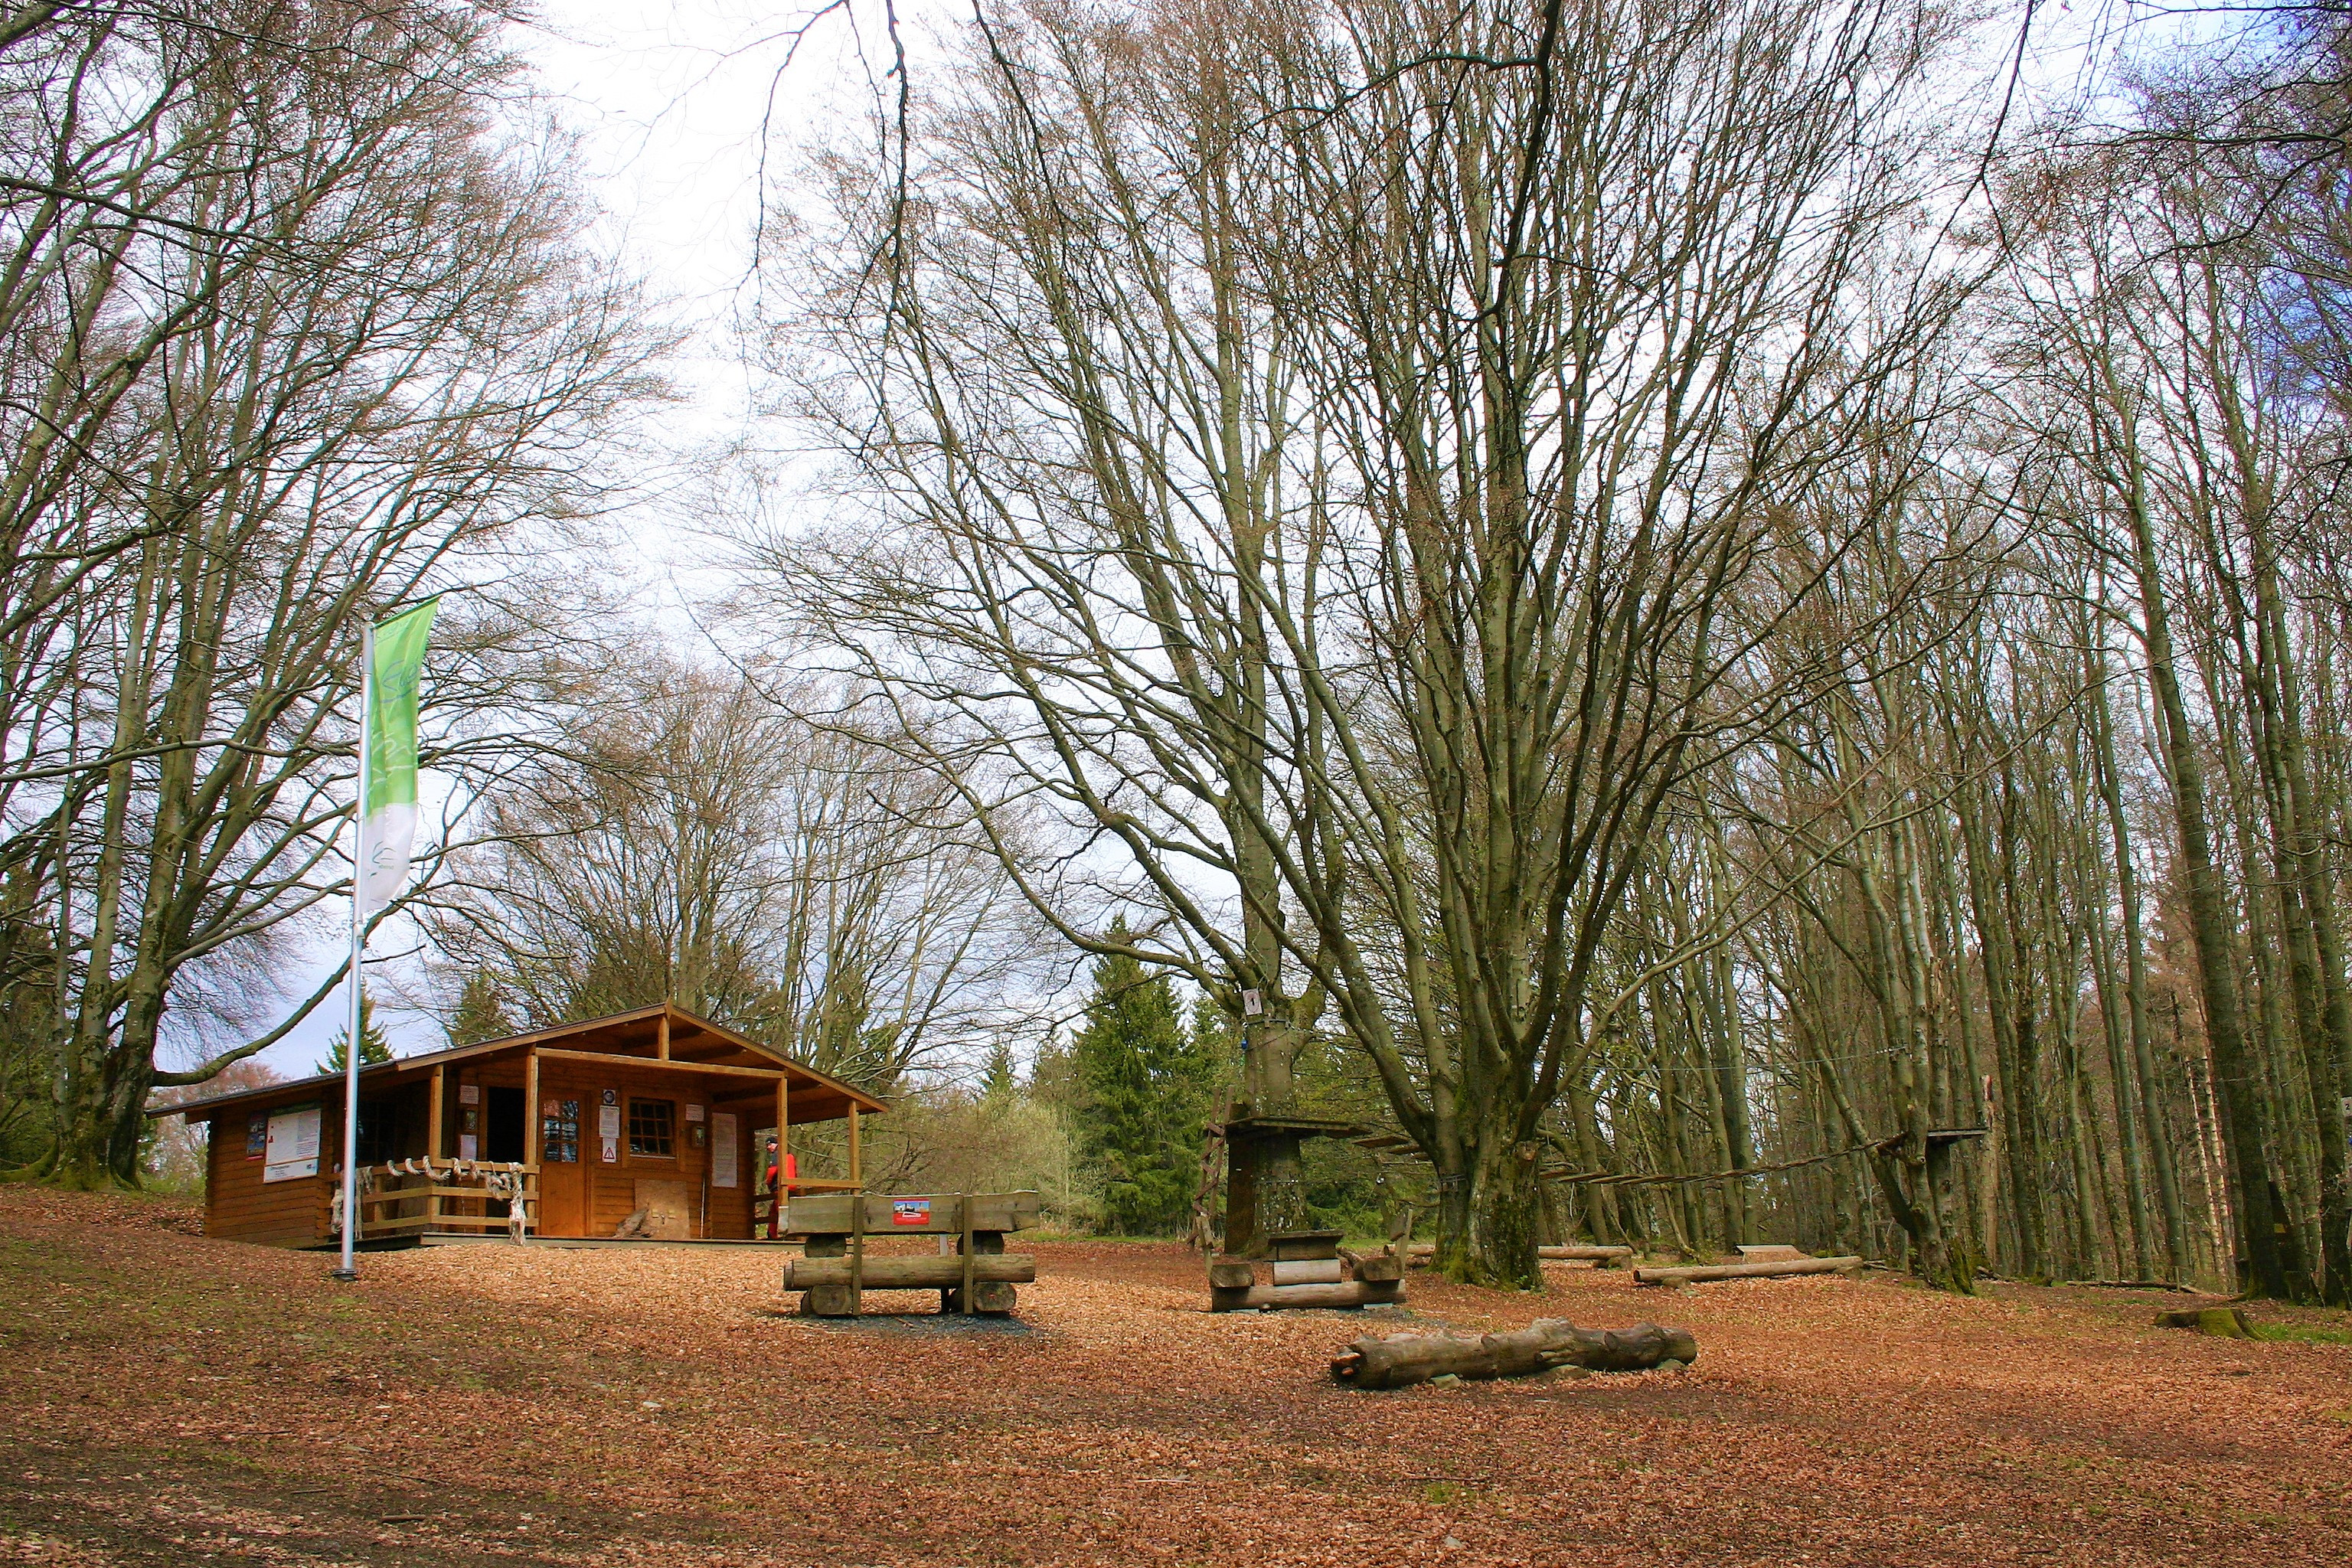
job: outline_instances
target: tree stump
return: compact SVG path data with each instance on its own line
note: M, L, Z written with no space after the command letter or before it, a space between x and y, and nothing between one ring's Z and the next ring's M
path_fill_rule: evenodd
M2242 1309L2229 1307L2160 1311L2156 1318L2156 1326L2182 1329L2209 1336L2248 1340L2257 1338L2252 1320Z

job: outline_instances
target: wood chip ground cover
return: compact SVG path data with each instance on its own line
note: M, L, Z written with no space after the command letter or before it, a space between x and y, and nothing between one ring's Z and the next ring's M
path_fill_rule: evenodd
M1017 1323L910 1317L835 1323L776 1315L777 1258L755 1252L452 1247L367 1258L356 1287L327 1280L328 1258L206 1240L179 1205L0 1189L1 1563L736 1564L741 1568L1100 1563L1770 1564L2352 1563L2352 1352L2343 1315L2262 1310L2313 1339L2243 1343L2152 1329L2153 1311L2191 1297L2009 1287L1964 1301L1870 1276L1638 1290L1619 1272L1559 1268L1542 1298L1409 1280L1414 1319L1479 1331L1553 1315L1608 1327L1652 1318L1694 1328L1703 1357L1692 1372L1364 1394L1332 1385L1324 1363L1354 1334L1414 1323L1345 1313L1207 1315L1198 1260L1176 1247L1045 1243ZM867 1299L928 1314L932 1293Z

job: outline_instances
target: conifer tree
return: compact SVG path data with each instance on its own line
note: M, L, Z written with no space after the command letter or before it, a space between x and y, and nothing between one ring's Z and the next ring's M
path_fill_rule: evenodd
M1018 1091L1019 1084L1011 1046L1008 1042L999 1041L992 1049L983 1072L981 1087L982 1098L992 1101L1002 1100Z
M374 1018L373 998L362 991L360 1006L361 1036L361 1061L362 1065L371 1065L394 1059L387 1035ZM335 1037L326 1059L317 1064L314 1069L320 1074L341 1073L347 1069L350 1032L348 1026Z
M507 1037L518 1032L505 1010L499 988L489 973L479 969L468 975L449 1015L446 1032L450 1046L458 1047Z
M1165 973L1148 973L1133 958L1113 953L1097 960L1086 1025L1072 1043L1072 1056L1083 1098L1078 1125L1082 1152L1102 1182L1104 1222L1110 1230L1130 1234L1167 1234L1182 1228L1197 1173L1202 1129L1213 1061L1185 1027L1170 982Z

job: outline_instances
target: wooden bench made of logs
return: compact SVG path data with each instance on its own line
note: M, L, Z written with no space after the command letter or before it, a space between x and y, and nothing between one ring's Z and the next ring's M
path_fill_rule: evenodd
M1540 1262L1587 1262L1601 1267L1617 1267L1625 1264L1633 1257L1634 1249L1629 1246L1590 1244L1546 1244L1536 1248ZM1428 1268L1433 1260L1435 1248L1434 1243L1417 1243L1407 1248L1408 1261L1412 1268Z
M1212 1312L1255 1309L1349 1308L1402 1303L1403 1254L1394 1246L1361 1255L1341 1246L1339 1231L1279 1233L1268 1238L1270 1283L1259 1283L1257 1260L1228 1256L1213 1259L1208 1266Z
M1004 1235L1035 1225L1043 1207L1038 1193L893 1195L838 1194L793 1197L788 1203L785 1229L805 1237L803 1258L784 1264L783 1289L802 1293L798 1311L810 1316L858 1316L864 1289L938 1289L942 1313L1008 1314L1017 1306L1016 1284L1034 1282L1034 1257L1004 1252ZM933 1256L875 1255L866 1249L869 1238L889 1235L927 1235L955 1242L955 1250Z
M1676 1286L1700 1282L1748 1279L1770 1279L1828 1274L1849 1274L1865 1266L1864 1258L1857 1257L1818 1258L1801 1256L1734 1264L1635 1268L1633 1274L1637 1286Z

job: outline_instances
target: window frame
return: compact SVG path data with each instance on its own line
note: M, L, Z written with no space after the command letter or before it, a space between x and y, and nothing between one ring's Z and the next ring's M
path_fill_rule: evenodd
M626 1099L625 1123L625 1143L631 1160L650 1160L675 1163L678 1158L677 1147L677 1117L676 1100L631 1094ZM657 1152L640 1147L640 1110L641 1107L660 1107L660 1133L663 1148Z

